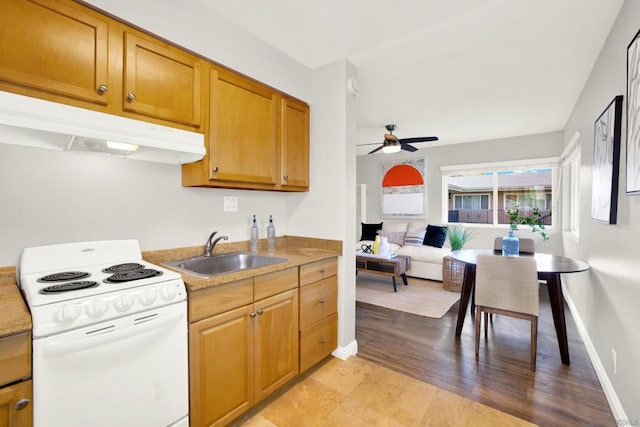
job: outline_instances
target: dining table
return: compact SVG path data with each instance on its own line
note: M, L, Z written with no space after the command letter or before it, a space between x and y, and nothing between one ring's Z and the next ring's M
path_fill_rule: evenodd
M532 254L522 254L517 255L523 257L532 257L536 260L538 279L546 281L554 324L557 336L562 363L566 365L570 365L570 360L566 328L566 323L564 309L564 299L561 282L561 274L584 272L590 268L589 264L579 260L562 256L536 252ZM477 259L480 254L492 254L496 256L502 256L501 251L495 251L491 249L461 249L451 251L450 256L456 260L464 263L464 275L459 306L455 336L460 338L469 302L472 299L471 315L473 316L474 302L472 296L474 292Z

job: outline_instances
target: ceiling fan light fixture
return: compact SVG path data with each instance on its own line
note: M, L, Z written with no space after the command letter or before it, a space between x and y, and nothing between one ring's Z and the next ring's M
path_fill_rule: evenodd
M383 153L387 154L396 153L400 151L401 147L399 143L395 142L390 144L385 144L383 148L382 149Z

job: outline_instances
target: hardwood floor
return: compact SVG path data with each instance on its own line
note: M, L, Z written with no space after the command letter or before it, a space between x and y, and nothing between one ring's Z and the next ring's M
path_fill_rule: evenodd
M359 356L431 384L542 426L615 426L616 424L570 312L565 304L571 366L561 364L557 340L552 318L546 286L541 284L540 314L538 328L537 371L532 373L529 365L530 337L529 322L504 316L494 316L487 340L481 337L479 362L475 361L474 320L468 313L460 339L454 338L458 307L457 302L442 319L429 318L356 302L356 335Z

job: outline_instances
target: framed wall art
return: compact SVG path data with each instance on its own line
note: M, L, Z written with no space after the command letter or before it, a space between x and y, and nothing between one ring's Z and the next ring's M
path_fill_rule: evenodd
M594 145L592 175L592 219L609 224L616 224L617 218L617 209L621 127L621 120L623 95L617 95L596 120L594 126Z
M425 213L426 186L425 183L425 159L413 159L409 160L392 162L386 161L380 163L381 189L382 216L387 218L400 217L408 218L413 217L424 217Z
M640 31L637 32L627 49L627 121L626 144L626 194L640 194Z

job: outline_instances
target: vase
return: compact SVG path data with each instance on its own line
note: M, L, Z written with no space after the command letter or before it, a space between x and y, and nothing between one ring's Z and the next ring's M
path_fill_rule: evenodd
M502 256L519 256L519 238L515 235L513 230L509 230L507 235L503 237L502 244Z
M384 236L380 238L380 242L378 246L378 255L385 257L389 256L390 247L388 242L388 238Z
M380 236L376 236L373 244L372 251L373 249L373 254L378 254L378 249L380 241Z

